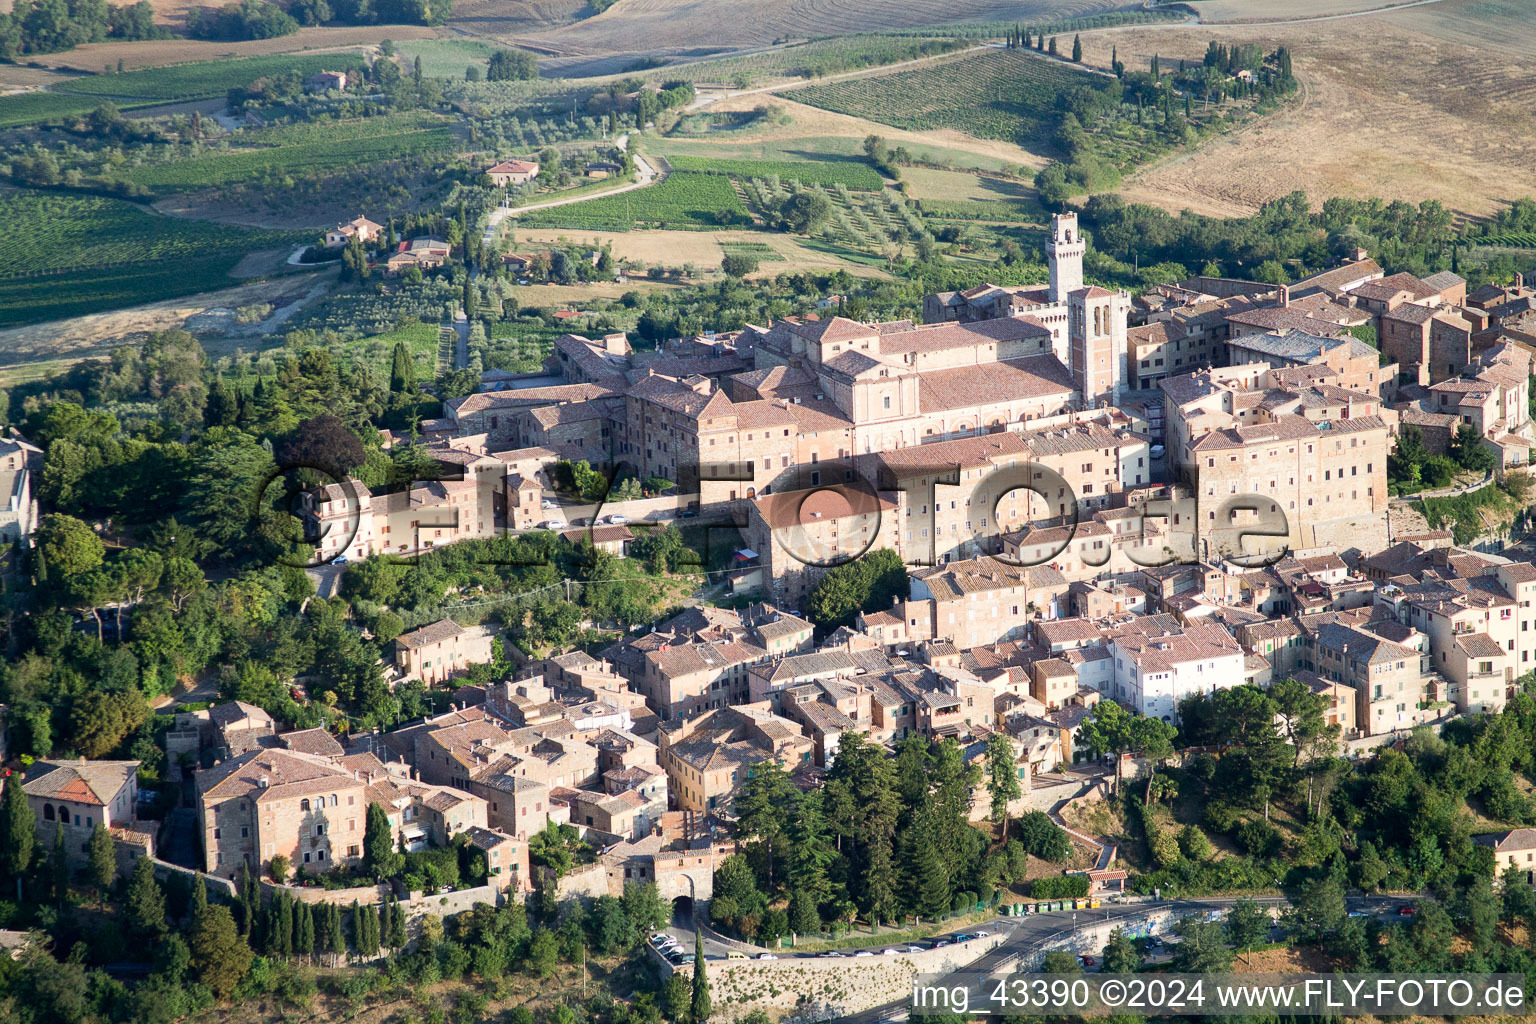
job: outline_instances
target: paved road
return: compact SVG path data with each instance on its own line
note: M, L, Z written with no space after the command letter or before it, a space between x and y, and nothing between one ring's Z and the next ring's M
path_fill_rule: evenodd
M988 926L1005 930L1009 938L965 967L963 973L970 974L1012 970L1029 971L1036 966L1035 961L1047 945L1064 939L1073 933L1074 923L1082 930L1105 923L1135 919L1151 910L1172 908L1190 913L1228 908L1238 901L1232 899L1192 899L1104 905L1099 910L1033 915L1022 918L1002 918ZM1398 906L1417 902L1415 897L1353 897L1345 900L1350 912L1386 916L1396 921ZM863 1024L906 1019L909 1000L899 1000L860 1013L843 1016L841 1021ZM1267 897L1254 900L1259 904L1271 906L1287 902L1281 897Z
M455 346L454 369L462 369L468 365L468 352L467 347L470 327L467 319L461 311L456 318L453 325L457 335Z

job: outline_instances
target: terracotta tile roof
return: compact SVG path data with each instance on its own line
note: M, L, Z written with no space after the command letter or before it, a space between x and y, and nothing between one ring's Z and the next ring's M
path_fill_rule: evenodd
M460 635L466 631L451 619L444 619L437 622L403 634L395 642L408 649L413 649L441 642Z
M80 760L41 760L34 763L27 771L22 790L29 796L66 800L77 803L107 806L136 775L140 761L92 761Z
M980 365L920 372L919 405L923 414L1023 399L1059 397L1064 404L1075 392L1075 385L1066 368L1052 355L1041 355Z

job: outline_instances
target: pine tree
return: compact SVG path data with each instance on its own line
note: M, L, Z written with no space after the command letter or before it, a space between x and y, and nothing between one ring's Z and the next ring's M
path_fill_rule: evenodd
M926 815L914 824L911 851L911 869L914 881L911 910L930 920L938 920L950 910L950 879L934 835L930 817Z
M1072 60L1081 64L1083 56L1083 48L1080 40L1080 36L1074 35L1072 54Z
M143 855L136 860L127 891L126 906L129 919L139 933L156 937L165 929L165 905L164 896L154 872L153 863L149 857Z
M710 1017L712 1010L709 986L707 978L704 952L702 942L702 933L696 933L696 944L694 970L692 983L691 1013L695 1024L702 1024Z
M36 832L35 817L23 791L20 773L13 772L5 781L3 796L0 800L0 865L9 876L15 880L18 902L22 897L22 879L32 863ZM46 573L42 566L42 558L39 550L37 563L39 583L46 579Z

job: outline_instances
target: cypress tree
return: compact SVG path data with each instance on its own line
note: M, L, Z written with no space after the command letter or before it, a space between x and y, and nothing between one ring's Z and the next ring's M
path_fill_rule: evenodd
M347 941L342 920L340 907L336 904L329 904L328 913L330 920L330 944L329 951L337 957L344 955L347 951Z
M351 912L352 945L360 954L364 951L364 940L361 907L358 901L354 900L352 905Z
M389 942L392 948L403 948L407 942L407 936L405 916L397 901L392 900L393 907Z
M269 955L286 957L293 952L293 918L289 898L285 892L279 890L274 896L268 908L268 926L266 930L266 950Z
M414 366L408 349L403 341L397 341L393 350L390 383L390 391L398 393L415 390Z
M199 872L195 875L190 898L190 915L191 931L196 932L203 924L206 919L208 908L207 890L203 875Z
M1083 51L1080 36L1075 35L1073 41L1072 58L1073 62L1082 63Z
M706 964L702 942L702 933L696 933L696 944L694 970L692 982L691 1009L693 1020L698 1024L702 1024L710 1017L712 1009L709 986L706 971Z
M22 878L32 863L36 832L35 816L25 797L20 774L13 772L5 781L3 796L0 796L0 866L15 880L18 902L22 897ZM37 563L39 583L47 579L40 550Z
M1049 40L1048 45L1048 53L1053 56L1058 55L1057 42L1056 37L1052 36Z
M52 894L56 905L62 909L67 899L70 876L70 870L64 842L62 829L56 829L54 847L49 859L51 874Z
M314 916L311 904L301 901L297 903L297 918L294 944L296 953L305 957L310 957L314 954L316 941Z
M322 902L313 913L314 953L323 954L330 951L332 943L330 905Z
M255 923L256 914L259 907L259 891L247 865L242 865L241 876L238 891L239 922L242 936L249 938Z

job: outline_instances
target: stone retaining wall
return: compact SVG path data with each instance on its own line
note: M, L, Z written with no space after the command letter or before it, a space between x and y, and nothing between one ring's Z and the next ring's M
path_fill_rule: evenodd
M964 967L1004 940L996 934L938 949L894 956L876 955L872 957L814 958L787 957L771 961L708 961L707 970L715 1013L712 1020L733 1021L754 1010L792 1014L799 1021L831 1021L909 996L916 975L949 972ZM675 968L653 953L666 975ZM692 965L680 967L685 977L691 977Z

